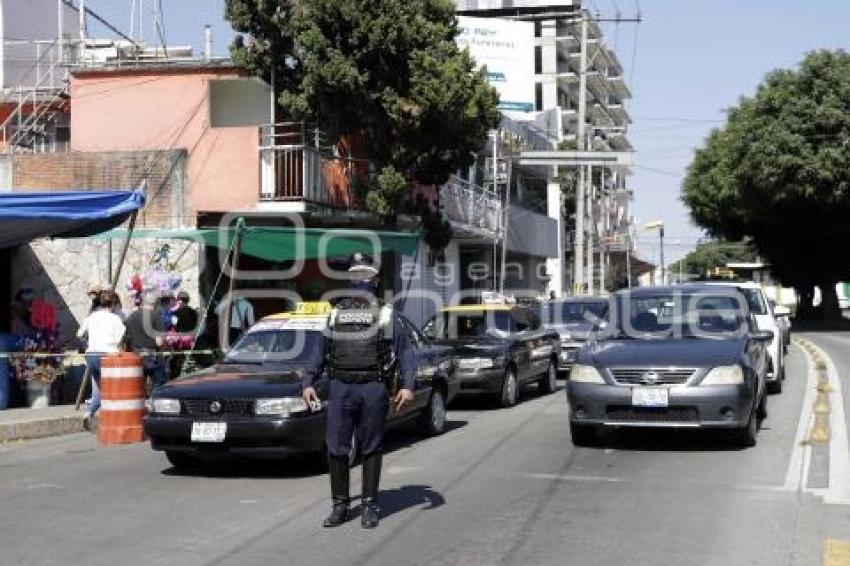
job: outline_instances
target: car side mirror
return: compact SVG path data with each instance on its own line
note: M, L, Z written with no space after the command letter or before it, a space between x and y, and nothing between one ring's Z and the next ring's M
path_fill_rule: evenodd
M771 342L774 338L774 332L771 330L759 330L751 334L752 339L762 342Z
M784 306L780 305L779 305L775 307L773 311L775 316L790 316L791 312L790 309Z

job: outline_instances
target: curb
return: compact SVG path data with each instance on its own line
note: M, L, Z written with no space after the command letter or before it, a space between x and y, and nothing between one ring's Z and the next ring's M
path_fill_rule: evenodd
M0 442L6 442L32 439L84 432L83 421L83 414L77 415L54 417L47 417L35 420L0 424Z

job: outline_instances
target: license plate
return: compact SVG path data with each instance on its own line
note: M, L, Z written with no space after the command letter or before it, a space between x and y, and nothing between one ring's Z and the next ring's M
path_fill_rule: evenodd
M643 407L667 407L669 403L669 390L665 388L659 388L640 387L632 389L632 405Z
M191 442L223 442L226 435L227 423L209 422L194 422L192 425Z

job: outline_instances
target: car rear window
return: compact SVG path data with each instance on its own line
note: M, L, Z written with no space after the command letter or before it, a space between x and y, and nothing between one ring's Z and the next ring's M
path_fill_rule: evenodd
M618 321L620 333L633 338L661 338L673 336L690 337L700 337L723 336L743 331L746 325L741 302L736 294L699 294L687 295L670 293L657 295L645 294L634 296L626 295L621 303Z
M543 318L546 324L562 324L585 323L597 322L605 317L608 310L608 306L607 302L574 302L569 302L551 303L543 307Z
M515 327L509 310L482 310L474 311L440 313L430 320L424 329L426 334L437 338L468 338L501 337L512 331Z
M767 306L765 303L763 296L762 291L758 289L742 289L742 292L746 298L750 312L756 315L764 315L768 314Z

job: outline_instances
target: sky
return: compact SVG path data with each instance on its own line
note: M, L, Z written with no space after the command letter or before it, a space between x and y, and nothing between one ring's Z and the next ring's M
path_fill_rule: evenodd
M681 182L695 148L699 147L712 128L723 125L724 110L737 103L740 96L752 94L766 73L776 68L797 66L806 51L818 48L850 48L850 0L620 0L586 0L585 5L603 18L612 18L618 11L626 18L641 12L642 23L602 23L609 44L615 48L625 68L634 99L627 106L633 120L630 137L636 149L634 172L628 183L635 193L633 213L638 223L638 253L650 262L658 257L657 237L639 227L651 220L664 220L666 229L665 252L667 262L673 262L693 248L702 234L691 222L679 198ZM224 0L161 0L165 14L165 32L167 44L192 44L200 54L204 23L213 26L213 54L224 57L234 34L223 18ZM124 30L129 30L131 0L87 0L87 5ZM154 41L152 0L144 0L144 39Z

